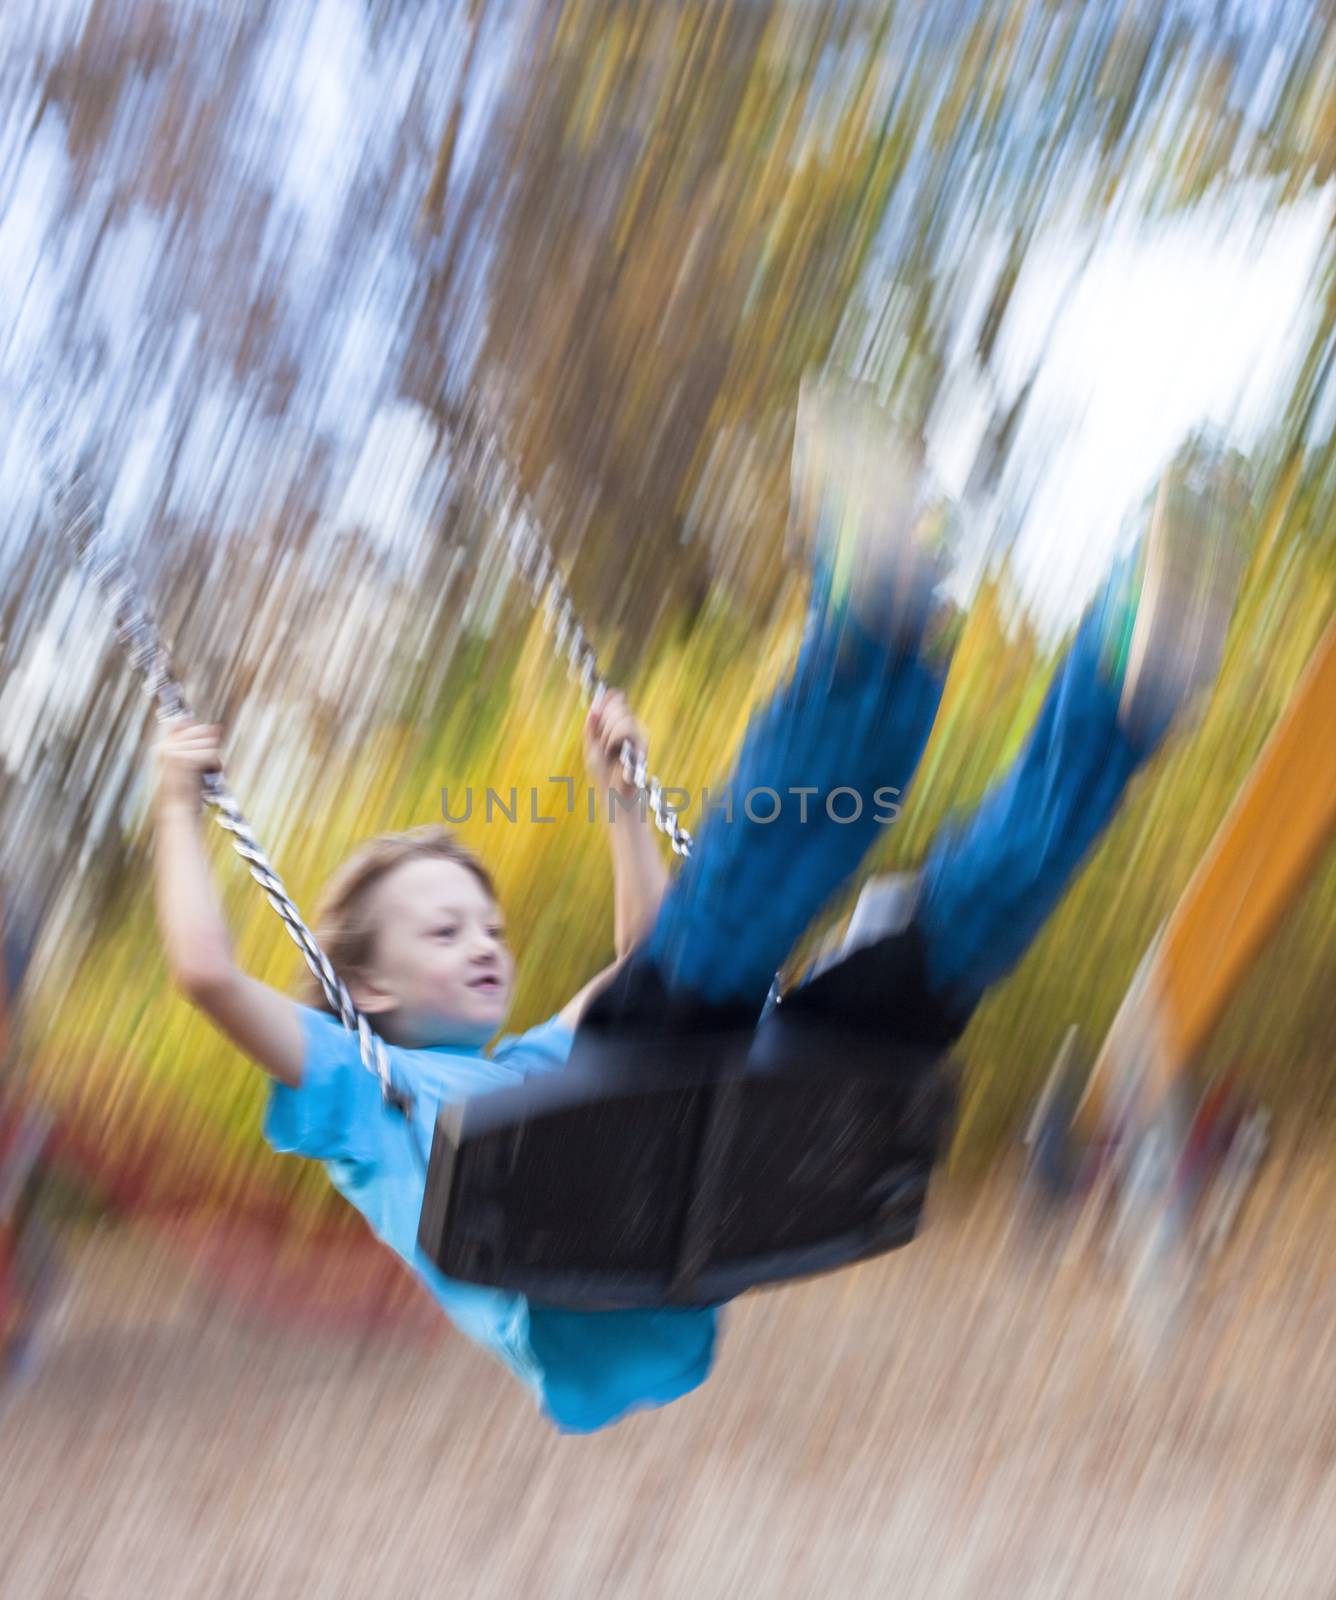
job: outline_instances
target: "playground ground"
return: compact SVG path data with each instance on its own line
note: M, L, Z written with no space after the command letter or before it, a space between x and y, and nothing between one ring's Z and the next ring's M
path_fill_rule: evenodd
M1064 1261L1018 1225L1009 1186L939 1203L931 1230L913 1249L838 1277L750 1299L732 1308L721 1361L709 1385L684 1402L589 1439L563 1439L544 1427L517 1386L452 1333L423 1339L420 1325L369 1333L295 1326L244 1310L140 1232L107 1228L82 1244L39 1369L0 1419L0 1594L18 1600L429 1596L710 1600L714 1597L1262 1597L1330 1599L1336 1579L1336 1176L1275 1152L1237 1240L1195 1296L1177 1343L1147 1372L1120 1325L1116 1285L1084 1259Z

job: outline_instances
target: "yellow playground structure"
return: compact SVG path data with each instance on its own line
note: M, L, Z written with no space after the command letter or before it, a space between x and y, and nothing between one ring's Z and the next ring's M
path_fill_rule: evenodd
M1150 1108L1162 1102L1205 1044L1242 979L1309 880L1336 827L1336 623L1330 623L1290 701L1137 978L1104 1043L1077 1120L1079 1133L1093 1135L1104 1122L1110 1092L1132 1072L1139 1078L1139 1100Z

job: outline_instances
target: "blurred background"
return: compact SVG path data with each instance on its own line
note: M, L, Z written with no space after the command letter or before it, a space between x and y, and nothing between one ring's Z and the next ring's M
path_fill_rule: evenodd
M1143 528L1157 472L1205 424L1246 455L1256 487L1246 577L1218 688L1203 718L1161 752L1020 971L991 995L965 1038L966 1105L951 1170L965 1187L984 1182L1011 1145L1070 1023L1097 1043L1156 929L1174 906L1336 609L1336 275L1336 18L1320 0L958 0L924 3L319 0L47 0L0 11L0 866L28 895L53 897L30 979L21 1061L24 1088L62 1119L86 1217L157 1219L177 1238L247 1225L261 1255L326 1240L334 1280L351 1283L365 1235L318 1171L273 1156L258 1137L262 1082L166 985L149 892L152 709L123 661L101 601L56 532L41 482L43 404L55 404L65 446L85 459L203 718L226 724L229 781L300 906L367 834L440 818L442 789L552 787L552 774L580 774L581 705L507 561L502 518L459 442L484 418L552 542L607 676L625 686L650 733L653 770L694 793L725 774L750 710L796 647L805 579L786 538L790 446L800 375L828 367L866 379L926 436L934 479L952 500L965 626L928 757L875 866L912 865L947 812L976 798L1020 746L1063 643L1106 569ZM1336 1102L1336 858L1330 852L1215 1032L1201 1072L1228 1064L1326 1163ZM497 874L522 969L514 1027L546 1017L611 955L606 841L578 812L555 827L484 820L477 808L460 830ZM217 873L247 969L288 987L301 959L216 829ZM377 1278L372 1300L412 1303L408 1286Z

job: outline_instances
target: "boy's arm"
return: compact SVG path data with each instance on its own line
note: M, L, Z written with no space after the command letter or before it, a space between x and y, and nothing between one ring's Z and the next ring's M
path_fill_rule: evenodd
M621 956L582 987L562 1008L558 1015L559 1022L573 1031L577 1028L590 1002L612 979L625 963L627 956Z
M644 732L630 710L622 691L612 690L588 714L584 731L585 760L591 775L604 791L614 885L614 946L619 962L651 931L669 881L651 823L633 785L623 778L620 753L625 742L642 751L647 747Z
M155 803L155 899L169 972L174 984L258 1065L283 1084L300 1087L304 1041L297 1003L242 972L234 962L229 935L212 879L202 837L200 782L203 772L219 766L217 730L181 721L173 726L161 749L161 773Z
M645 736L620 691L612 690L588 713L584 730L585 758L590 774L604 791L614 884L614 941L616 960L581 988L558 1013L560 1023L575 1030L591 1000L606 986L634 949L651 931L669 881L650 820L639 804L636 790L622 776L620 753L625 741L644 751Z
M618 805L609 823L610 845L614 885L614 945L619 962L652 931L669 880L654 833L654 826L641 806L633 804L629 810Z

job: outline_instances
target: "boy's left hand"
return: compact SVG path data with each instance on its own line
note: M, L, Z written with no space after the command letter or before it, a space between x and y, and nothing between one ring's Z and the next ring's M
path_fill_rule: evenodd
M608 691L599 703L589 711L584 724L583 738L586 767L598 787L612 789L624 799L634 799L636 786L624 777L621 759L622 744L629 742L637 754L648 755L648 742L644 731L632 712L622 691L614 689Z

